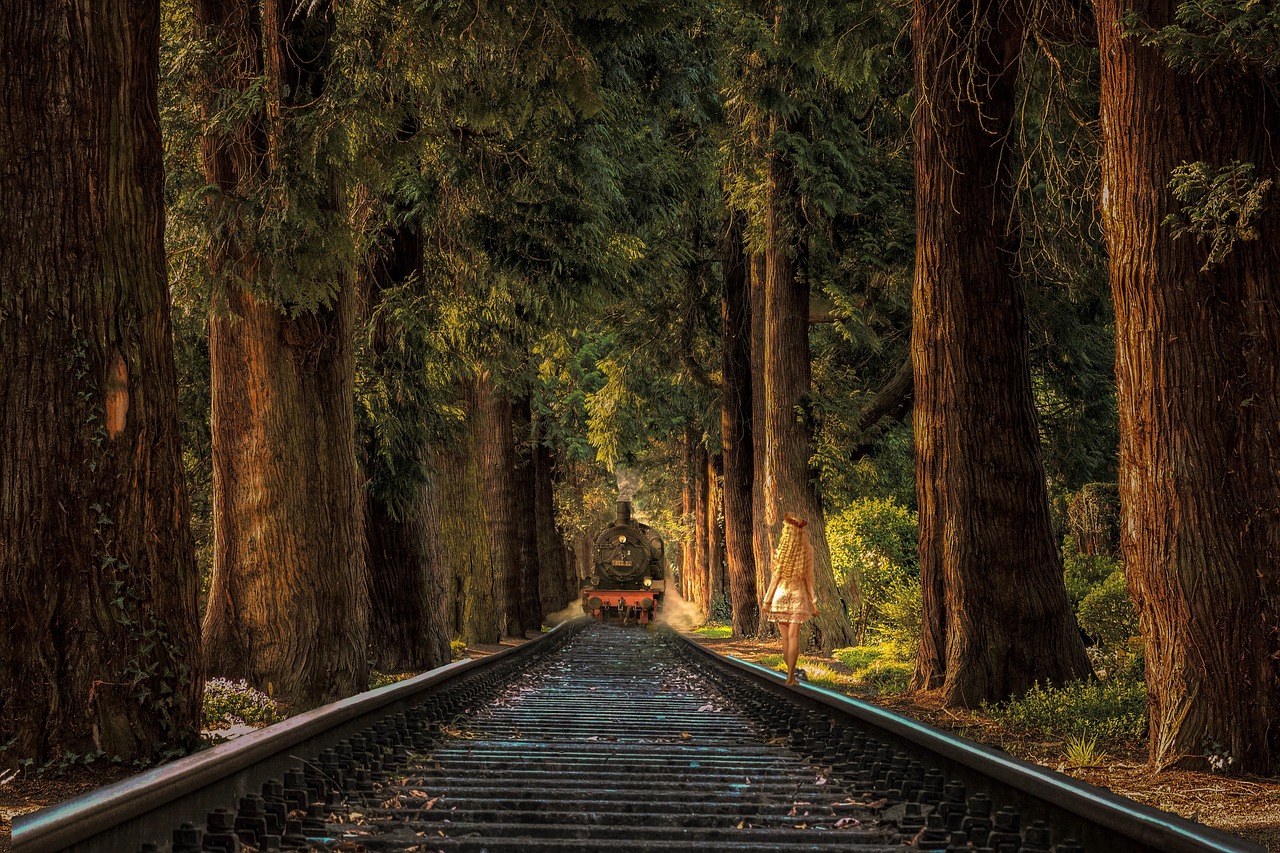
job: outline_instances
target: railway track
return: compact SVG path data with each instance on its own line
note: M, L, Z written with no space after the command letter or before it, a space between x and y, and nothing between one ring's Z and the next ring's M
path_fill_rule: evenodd
M14 853L171 851L531 851L646 850L683 851L980 851L1007 853L1260 852L1256 845L1141 805L875 708L812 687L784 688L777 673L715 655L677 635L574 622L502 655L461 663L321 709L17 821Z

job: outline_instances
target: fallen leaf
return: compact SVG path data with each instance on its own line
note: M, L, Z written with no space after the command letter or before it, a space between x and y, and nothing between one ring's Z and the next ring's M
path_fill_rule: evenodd
M682 732L681 734L681 738L684 739L691 739L692 735L688 732Z

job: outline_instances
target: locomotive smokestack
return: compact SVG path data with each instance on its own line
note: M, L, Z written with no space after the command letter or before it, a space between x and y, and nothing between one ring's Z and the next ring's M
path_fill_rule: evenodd
M616 504L616 524L623 525L630 524L631 520L631 505L630 501L624 500L619 500Z

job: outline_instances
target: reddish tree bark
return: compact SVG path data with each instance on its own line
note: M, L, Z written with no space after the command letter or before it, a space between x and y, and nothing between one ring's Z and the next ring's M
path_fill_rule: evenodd
M1254 224L1259 239L1237 242L1221 262L1205 266L1209 247L1192 236L1176 237L1164 218L1181 212L1168 187L1173 170L1184 163L1201 161L1216 169L1238 162L1254 164L1256 176L1277 179L1280 100L1271 84L1223 64L1194 72L1174 72L1158 50L1124 34L1127 13L1158 29L1172 23L1177 3L1104 1L1095 6L1102 59L1103 213L1116 315L1116 373L1120 428L1121 546L1144 637L1150 716L1150 759L1155 766L1204 767L1207 752L1230 758L1232 771L1274 773L1280 736L1280 631L1277 590L1280 579L1280 403L1280 198L1272 187Z
M353 372L354 281L349 273L338 273L331 299L314 311L292 311L240 288L236 281L248 282L255 292L272 292L274 258L256 255L247 226L237 219L242 192L283 166L296 118L323 88L326 57L296 42L315 38L315 26L332 27L329 17L317 22L293 0L197 0L196 15L201 34L218 47L218 61L210 65L208 114L225 88L236 92L264 78L264 109L253 119L233 128L209 124L201 147L207 179L218 191L211 203L229 235L214 246L211 267L225 282L225 300L210 316L215 543L214 568L204 626L205 661L210 674L244 677L301 708L322 704L367 688L368 585L363 557L362 502L354 451ZM334 183L321 203L336 212L342 203L332 174L320 178Z
M988 0L954 2L916 0L913 23L918 111L916 117L917 250L913 303L914 410L924 631L914 679L915 688L940 688L946 703L971 706L1021 693L1038 681L1056 683L1087 676L1091 671L1064 591L1061 554L1052 536L1031 383L1025 297L1016 268L1018 234L1010 229L1012 188L1007 140L1015 103L1014 85L1023 32L1013 7Z
M693 446L690 462L690 488L693 498L693 511L691 534L694 538L691 600L705 619L710 613L710 548L708 534L708 503L709 495L707 451L700 435L691 432Z
M177 396L164 242L163 164L157 101L160 3L51 2L4 5L0 19L0 95L4 104L0 132L0 216L4 237L0 242L0 625L0 768L100 751L129 760L153 761L164 750L198 744L201 688L196 607L198 582L178 438Z
M723 529L720 521L723 510L723 490L721 484L722 461L720 455L709 454L706 474L707 494L706 532L708 568L708 601L712 602L728 594L724 557L725 551Z
M722 406L721 410L726 567L728 585L733 614L732 628L735 638L757 634L759 615L755 558L753 546L752 495L754 472L752 425L751 324L748 273L744 252L742 218L731 212L723 250L722 337Z
M765 421L766 401L764 374L766 269L764 253L756 253L750 256L749 279L751 403L753 481L751 498L752 520L752 547L755 564L758 619L757 634L763 636L771 634L776 630L767 619L762 598L770 583L771 559L772 555L769 523L766 511L768 456L766 449L767 426Z

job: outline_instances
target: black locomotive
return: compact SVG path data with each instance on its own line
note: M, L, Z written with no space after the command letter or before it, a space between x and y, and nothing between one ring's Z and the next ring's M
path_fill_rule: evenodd
M592 614L597 621L613 619L626 623L633 619L641 625L647 624L661 611L665 584L665 557L663 540L652 528L632 519L630 501L618 501L616 518L613 523L599 532L595 538L592 577L582 582L582 604L585 612Z

